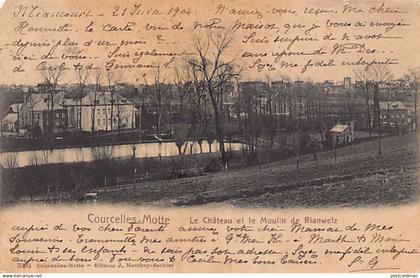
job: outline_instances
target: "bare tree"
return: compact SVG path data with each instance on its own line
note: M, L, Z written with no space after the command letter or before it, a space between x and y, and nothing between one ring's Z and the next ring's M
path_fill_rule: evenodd
M108 87L108 91L110 92L111 99L110 97L110 118L111 124L110 129L112 132L114 125L114 109L116 98L116 92L118 83L121 81L122 77L122 72L120 71L116 71L108 70L106 76L107 83ZM108 130L108 112L106 115L106 130Z
M175 143L178 149L178 155L182 156L181 155L183 154L182 150L182 146L186 143L188 139L188 135L186 131L187 130L186 128L181 126L176 126L178 127L174 129L175 137ZM185 149L184 147L184 151L185 153Z
M95 87L94 85L93 95L91 95L91 101L90 99L92 105L91 120L91 128L92 132L95 131L96 112L96 108L99 101L98 98L98 94L100 90L100 80L101 74L99 70L97 70L95 74Z
M173 131L173 123L172 106L173 106L172 104L174 100L173 96L172 94L168 94L165 99L167 110L166 108L167 114L167 121L169 125L169 133L171 134Z
M62 78L64 74L64 68L60 67L47 67L41 70L42 77L48 86L48 91L50 103L49 104L50 112L48 124L48 128L47 129L50 136L53 132L54 122L55 119L54 114L54 100L58 90L57 89L58 84Z
M190 64L190 73L187 73L187 77L192 79L187 81L186 91L188 96L188 109L189 121L191 125L190 130L190 134L196 130L197 123L198 125L200 121L201 111L201 102L205 99L204 84L202 75L194 64L198 61L192 59L188 61ZM204 129L206 134L207 132L206 120L204 121L205 128ZM206 111L204 111L204 117L206 117ZM204 107L205 110L205 104Z
M16 168L18 165L17 154L15 153L11 153L8 155L6 155L2 166L5 168L11 169L12 168Z
M109 160L112 158L114 151L114 147L112 146L98 146L100 147L95 147L91 148L90 152L92 160L95 161L105 160Z
M59 163L63 163L65 162L64 149L56 149L57 155L57 162Z
M77 95L79 105L78 110L78 114L77 119L78 119L77 123L77 127L78 131L82 131L82 102L84 95L86 86L88 82L90 73L90 69L86 68L78 68L74 71L76 71L76 77L78 82L79 88L78 97Z
M368 72L370 76L370 78L373 82L378 83L378 84L383 82L388 81L392 78L392 75L390 69L389 70L388 66L380 64L374 64L370 66L368 66Z
M40 154L40 164L48 164L49 160L50 151L52 154L52 151L48 150L42 150Z
M29 164L33 166L40 165L48 164L49 154L50 151L48 150L42 150L38 151L34 151L30 159Z
M124 107L122 105L121 97L118 93L116 96L116 108L117 126L117 130L120 131L122 126L122 115Z
M371 107L370 98L371 100L370 91L369 79L368 68L366 67L354 71L354 73L359 85L358 88L362 90L362 95L365 101L366 107L366 116L367 126L369 130L369 134L370 138L372 135L371 114Z
M205 39L197 37L193 40L193 52L199 57L196 59L191 59L187 62L192 66L195 67L201 74L214 111L214 118L216 131L216 135L220 145L221 158L225 169L227 168L227 157L224 145L224 132L223 107L221 104L222 98L218 97L218 96L225 86L233 81L233 79L237 74L234 69L234 60L226 61L225 58L227 49L230 47L233 38L231 31L229 29L221 31L219 30L216 32L207 32L207 38Z
M370 69L371 77L374 83L374 89L376 94L377 102L378 100L377 109L378 109L376 117L377 117L378 129L379 129L378 146L378 155L382 155L382 147L381 143L382 135L382 131L380 115L380 91L379 87L381 83L388 81L392 78L392 76L391 72L388 67L384 65L378 64L379 65L374 65L370 66Z
M381 144L382 130L380 124L380 112L379 101L380 103L379 88L380 84L384 82L389 80L392 76L390 71L388 67L380 64L367 66L366 67L355 72L357 80L362 82L363 97L364 96L367 107L367 117L370 135L370 137L372 132L371 115L371 106L370 101L371 97L369 91L373 84L374 96L374 100L376 97L376 100L378 107L374 107L375 112L374 115L374 119L377 123L377 127L379 131L378 144L378 155L381 155L382 151Z
M29 160L29 165L34 166L38 165L39 163L39 154L38 156L37 152L33 152Z
M156 124L156 132L158 137L160 137L161 132L162 114L162 110L163 94L162 85L165 81L165 77L162 74L162 70L160 65L157 65L154 69L154 81L155 91L157 99L156 108L157 115Z
M345 109L347 109L348 116L346 118L350 121L352 121L354 117L355 103L357 98L357 94L351 89L345 89Z
M77 163L82 162L86 161L85 160L84 157L84 153L83 148L77 148L79 149L75 150L76 160Z
M113 158L114 151L114 147L112 146L100 146L98 147L94 147L90 149L90 155L93 162L95 166L96 170L100 175L100 179L103 184L105 191L111 176L110 177L111 168L111 162Z
M177 88L179 102L180 104L180 112L181 116L183 115L184 111L184 103L186 96L186 89L189 71L187 70L184 72L180 73L179 68L180 67L174 67L174 71L175 75L174 82Z
M417 131L417 112L418 92L418 86L420 75L420 68L416 68L414 69L410 69L406 75L404 79L408 82L411 93L411 96L414 103L414 131Z
M361 89L362 96L364 99L366 106L366 121L369 132L369 136L371 137L372 135L371 108L372 108L371 103L371 99L372 97L371 92L372 82L371 78L370 67L366 66L367 67L360 68L356 70L354 70L354 72L358 86L358 89Z
M33 95L28 95L28 100L27 100L30 106L31 112L31 128L35 127L34 126L34 120L35 116L34 111L35 102L33 97L31 96ZM37 123L38 126L41 123Z

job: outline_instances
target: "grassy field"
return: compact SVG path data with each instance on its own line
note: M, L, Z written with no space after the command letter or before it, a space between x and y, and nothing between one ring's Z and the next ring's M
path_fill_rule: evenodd
M297 157L287 159L265 165L209 174L203 176L172 180L165 180L141 183L134 186L114 188L112 192L99 192L98 197L98 202L119 203L128 203L137 205L158 206L180 206L221 204L239 207L355 207L390 205L396 205L411 202L417 200L419 193L418 175L419 163L417 152L416 139L414 134L382 138L382 155L378 157L378 144L376 140L349 146L337 150L337 164L334 159L334 150L318 153L318 160L314 161L312 155L301 156L298 170L296 166Z

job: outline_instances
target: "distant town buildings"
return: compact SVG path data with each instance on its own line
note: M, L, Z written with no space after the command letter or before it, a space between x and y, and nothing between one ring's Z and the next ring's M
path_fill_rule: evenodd
M79 100L70 98L65 98L65 93L62 89L54 93L49 92L44 84L39 84L36 90L27 90L24 94L23 103L16 103L9 106L8 113L1 121L3 134L8 133L22 134L31 133L32 137L38 137L42 134L46 133L57 134L67 131L87 132L98 131L112 131L130 129L135 128L135 122L137 110L133 103L120 95L116 93L106 92L89 92Z
M62 105L63 97L63 93L61 92L54 95L46 93L29 93L25 94L24 101L21 105L18 112L19 126L20 129L26 129L34 131L37 134L49 131L52 133L59 133L63 131L67 128L67 111Z
M351 78L349 77L345 77L343 83L345 89L349 89L351 86Z
M18 112L23 104L13 104L9 106L7 115L1 120L1 127L3 132L7 132L12 133L18 132L19 127L18 118Z
M403 102L399 101L385 101L379 103L380 109L380 113L381 125L385 127L389 126L394 128L405 127L410 126L413 122L414 113L413 109L406 106Z
M179 88L173 84L162 85L159 100L153 86L147 85L136 86L127 84L119 84L115 91L96 89L88 85L82 93L76 85L61 86L53 90L49 84L41 83L34 87L13 88L21 91L23 98L20 102L11 104L8 108L7 114L3 113L1 124L2 135L14 136L29 133L33 138L47 133L58 134L65 132L108 132L134 129L142 125L137 122L141 111L144 122L141 129L156 132L158 125L162 132L171 133L173 125L193 119L206 126L203 130L207 130L207 126L212 116L212 110L209 98L196 99L197 93L189 94L191 83ZM352 81L351 77L344 77L342 81L337 82L326 80L321 82L280 80L234 82L233 86L225 88L225 94L219 94L225 117L239 122L237 126L243 129L245 120L252 119L274 119L277 126L296 125L296 121L308 121L316 119L331 127L338 122L354 121L357 128L367 129L374 128L412 128L414 124L414 105L411 88L401 79L375 84L358 80ZM365 112L368 108L370 113Z

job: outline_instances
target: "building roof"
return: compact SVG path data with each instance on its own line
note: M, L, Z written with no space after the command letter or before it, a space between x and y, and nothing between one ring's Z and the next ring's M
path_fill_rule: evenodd
M50 110L51 108L51 100L50 102L49 98L43 98L41 99L37 99L33 104L33 110L36 111L41 111ZM54 104L53 106L54 110L61 109L63 109L62 105L59 102L59 100L54 100Z
M36 94L31 94L26 104L27 109L30 109L34 111L44 111L52 109L51 108L50 94L42 94L38 93ZM56 97L54 97L54 107L53 105L54 110L63 109L63 106L61 105L62 101L62 97L60 95L56 95Z
M9 106L9 110L14 113L18 113L20 111L22 104L23 103L13 103L15 104L12 104Z
M338 124L334 126L330 131L330 132L339 133L343 133L345 131L347 131L345 130L351 127L348 125L347 125Z
M76 105L77 104L77 100L69 99L63 99L63 105L66 106Z
M33 105L33 110L36 111L47 111L51 110L51 107L49 102L45 103L46 102L38 102ZM63 109L63 106L59 104L55 103L53 107L54 111L55 110Z
M388 108L391 110L397 110L408 109L410 108L406 107L404 103L400 101L392 101L386 102L388 101L383 101L379 103L380 107L380 110L388 110Z
M18 114L16 113L8 113L6 117L2 119L2 123L8 123L12 124L16 122L17 122L18 118Z
M97 92L96 95L96 100L97 100L99 104L110 104L112 99L114 100L114 104L118 105L119 104L131 104L133 103L125 98L125 97L121 96L121 94L117 93L112 94L111 92ZM82 104L92 105L94 100L95 100L95 92L91 91L84 97L83 98L82 102L84 103Z

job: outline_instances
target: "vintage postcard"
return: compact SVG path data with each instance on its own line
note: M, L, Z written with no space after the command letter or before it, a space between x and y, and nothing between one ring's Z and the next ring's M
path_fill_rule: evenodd
M321 0L162 0L110 0L94 1L72 0L0 0L0 179L0 271L4 273L185 272L390 273L414 278L420 270L420 240L418 91L420 71L420 4L418 0L365 1Z

